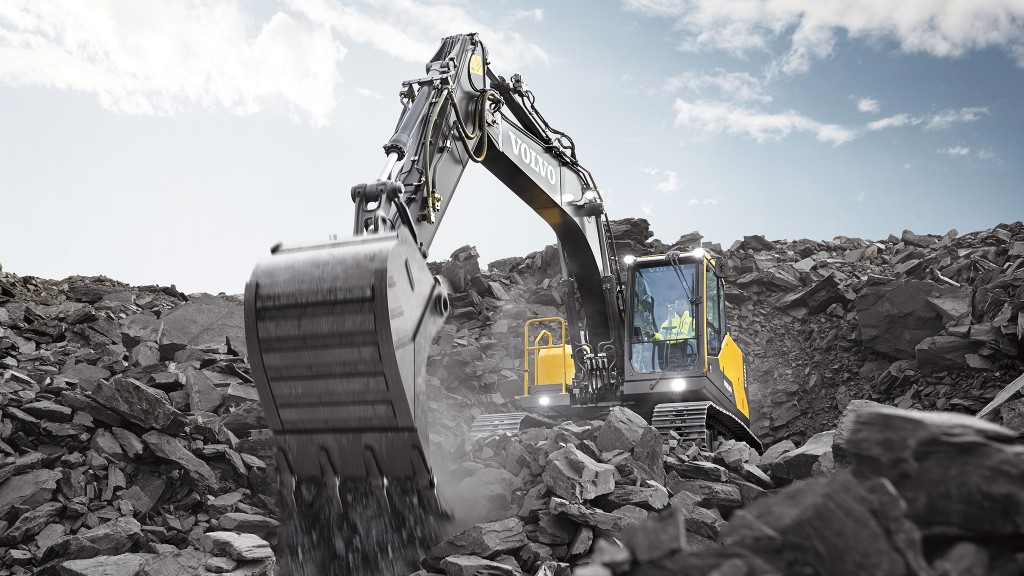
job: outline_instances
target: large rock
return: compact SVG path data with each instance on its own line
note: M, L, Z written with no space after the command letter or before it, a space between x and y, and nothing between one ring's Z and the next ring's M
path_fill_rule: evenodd
M173 408L165 393L145 385L131 378L116 377L108 381L100 381L91 394L92 398L128 420L146 428L160 430L169 434L178 434L183 432L187 421L185 415Z
M857 399L851 401L844 410L841 416L833 436L832 445L833 457L837 463L848 463L849 459L846 450L846 445L847 439L853 427L857 413L866 408L875 408L882 407L885 405L869 400Z
M138 553L128 553L114 556L99 556L94 558L79 560L69 560L62 563L58 566L58 572L60 576L136 576L140 568L148 559L152 558L154 554Z
M711 482L703 480L687 480L678 485L681 492L686 492L698 496L697 505L706 508L719 508L726 512L739 508L742 504L742 497L738 488L734 485L716 482Z
M441 561L440 566L447 576L522 576L522 571L516 566L501 563L470 555L453 555Z
M32 509L18 517L17 521L0 537L0 545L8 546L22 542L27 537L36 535L48 525L58 520L60 514L64 509L64 505L59 502L48 502Z
M617 406L612 408L597 437L595 443L601 452L609 452L615 450L623 450L630 451L636 446L648 425L642 417L625 407Z
M887 531L886 508L892 506L892 501L876 498L850 476L842 474L828 480L812 480L784 489L773 497L759 500L733 514L729 523L722 531L721 541L728 545L750 546L769 551L785 559L784 573L803 573L802 569L812 568L818 573L833 576L861 576L865 574L880 576L902 576L907 573L906 560L900 550L891 542Z
M929 281L905 280L867 288L858 295L856 301L857 316L863 345L892 357L907 359L914 358L916 346L927 338L938 335L945 325L942 314L929 304L929 298L960 297L961 291L955 288L942 286Z
M203 574L202 569L209 555L194 549L188 549L162 553L146 560L141 564L138 571L134 576L167 576Z
M219 531L202 534L201 545L203 551L219 556L226 556L238 561L261 560L275 557L268 542L253 534L242 534L231 532Z
M493 558L499 555L513 552L526 545L528 541L523 523L517 517L503 520L478 524L444 541L427 552L425 558L427 564L438 568L443 558L454 555L472 555L487 558Z
M241 355L247 355L244 321L244 310L242 305L217 297L210 296L197 299L179 305L161 316L163 327L160 343L162 355L171 354L186 347L214 343L224 344L226 337L230 342L232 347Z
M618 486L610 493L597 498L592 502L597 506L607 511L612 511L627 505L634 505L650 511L655 511L663 509L668 505L669 499L668 491L661 485L652 481L647 481L644 486Z
M923 368L946 369L955 369L966 366L967 356L978 352L981 347L979 343L967 338L955 336L932 336L921 341L915 348L915 355L919 366Z
M131 518L120 517L92 529L84 530L75 535L62 538L49 548L44 556L43 560L66 559L85 559L103 555L117 555L140 550L145 541L139 522Z
M214 412L220 405L223 400L223 394L216 387L213 382L203 371L190 367L185 370L185 389L188 394L190 406L193 412Z
M924 529L982 536L1024 537L1024 492L1020 488L1024 483L1024 447L1013 443L1017 433L1000 426L962 414L909 411L886 407L865 409L857 415L846 445L857 475L864 477L880 476L889 479L907 502L908 516Z
M578 450L571 444L549 456L549 462L543 473L543 479L551 491L567 500L575 502L592 499L600 495L612 492L615 486L615 468L611 465L598 463Z
M550 504L550 511L554 514L564 516L571 519L579 524L592 527L607 532L617 532L632 523L629 517L590 508L582 504L567 501L560 498L552 498Z
M196 457L182 446L176 439L160 432L154 430L145 434L142 438L154 453L159 457L173 462L181 466L192 480L196 487L207 492L212 491L217 485L217 479L212 469L204 462Z
M772 475L777 478L793 480L805 479L811 477L812 468L825 453L830 452L832 448L835 430L818 433L813 436L801 447L786 453L776 459L771 465Z
M0 486L0 518L4 517L13 507L18 506L28 508L33 508L48 502L57 486L57 482L61 479L61 473L53 470L35 470L10 478Z

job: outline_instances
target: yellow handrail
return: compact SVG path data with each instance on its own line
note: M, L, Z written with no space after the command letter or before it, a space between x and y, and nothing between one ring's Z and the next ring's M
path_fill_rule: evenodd
M530 378L529 361L529 355L531 351L536 352L543 349L551 349L564 347L566 340L566 324L563 318L556 317L532 319L525 323L524 328L524 396L529 396L529 382ZM552 322L555 321L559 322L561 329L561 335L560 344L556 345L552 343L552 334L547 330L542 330L537 336L532 347L526 344L529 342L529 329L531 324L536 324L544 322ZM563 352L562 359L563 368L562 381L562 393L566 394L568 368L566 358ZM548 345L540 345L540 341L543 336L547 336Z

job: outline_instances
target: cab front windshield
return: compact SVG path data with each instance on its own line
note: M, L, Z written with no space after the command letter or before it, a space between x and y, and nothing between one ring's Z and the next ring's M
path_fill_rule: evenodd
M692 263L679 263L675 271L671 265L637 268L635 272L632 308L633 313L631 362L634 372L645 373L693 370L696 366L697 357L696 322L697 318L695 289L700 286L697 282L697 265Z

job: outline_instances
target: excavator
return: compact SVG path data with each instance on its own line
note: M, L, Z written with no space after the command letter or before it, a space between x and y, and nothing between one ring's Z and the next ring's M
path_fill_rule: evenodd
M350 188L355 208L352 237L311 243L279 244L255 268L245 290L245 325L253 374L272 437L285 521L280 535L278 561L283 574L409 574L442 533L445 514L428 456L425 372L428 350L451 307L446 292L426 266L428 251L467 165L480 163L549 225L557 239L565 318L537 319L524 326L524 379L519 414L490 416L474 423L474 435L519 429L528 419L582 419L621 405L629 406L663 432L710 447L727 438L762 447L750 428L743 354L731 336L726 317L724 260L700 249L655 255L617 255L603 198L590 171L579 162L573 138L552 126L536 107L536 97L518 73L507 79L492 71L488 51L476 33L448 36L427 64L425 75L402 83L402 112L393 136L383 145L386 159L377 179Z

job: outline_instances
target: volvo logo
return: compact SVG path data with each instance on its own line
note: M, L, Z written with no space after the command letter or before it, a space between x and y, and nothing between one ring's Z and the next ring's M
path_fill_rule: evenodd
M522 140L517 137L512 131L508 131L512 147L513 154L518 156L534 170L553 185L557 184L558 174L556 168L547 162L529 146Z

